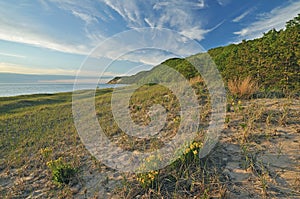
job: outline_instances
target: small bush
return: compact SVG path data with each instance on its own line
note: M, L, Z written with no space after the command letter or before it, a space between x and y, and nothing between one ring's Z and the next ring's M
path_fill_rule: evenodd
M75 175L77 172L77 170L70 165L65 163L62 159L61 156L59 159L52 161L54 160L47 162L47 165L50 169L52 173L52 178L54 182L60 185L61 184L68 184Z
M232 95L234 95L234 97L241 98L245 98L245 99L249 98L255 93L259 90L259 88L258 83L251 77L249 76L243 79L238 78L231 80L229 80L228 84L228 88Z

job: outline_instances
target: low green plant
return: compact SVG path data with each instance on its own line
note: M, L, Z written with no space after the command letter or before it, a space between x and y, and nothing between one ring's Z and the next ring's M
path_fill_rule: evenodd
M59 185L64 184L69 184L69 183L75 176L77 172L77 169L68 164L63 161L62 157L61 157L57 159L53 161L53 160L48 161L47 164L47 165L50 169L52 173L52 177L53 181Z
M47 148L40 149L40 153L43 157L45 160L49 160L50 157L51 159L51 157L53 153L53 152L52 148L48 147L45 147Z
M137 178L136 178L139 183L143 188L147 188L154 187L154 183L156 178L157 178L159 173L157 169L163 160L162 156L158 154L154 154L147 157L139 169L140 169L141 173L137 174Z
M243 109L242 102L243 101L239 100L237 102L233 99L231 99L231 103L232 104L228 105L227 110L229 112L231 111L231 107L233 107L234 112L242 111Z
M142 172L143 171L147 170L149 172L145 172L138 174L136 179L141 186L145 189L146 188L155 188L157 184L159 181L158 176L159 178L159 171L155 170L161 162L163 159L160 155L156 154L157 155L151 155L145 159L145 161L140 168ZM170 161L172 162L170 166L170 168L186 168L191 164L197 161L199 161L199 157L198 157L200 149L202 148L202 144L201 142L193 141L193 142L182 145L184 146L177 152L181 154L181 155L179 159L175 161Z
M242 153L244 157L244 159L242 163L242 165L245 170L252 166L253 164L253 159L252 161L249 149L249 146L245 144L244 143L241 147Z
M154 184L155 180L158 176L159 172L157 171L150 171L150 172L138 174L137 176L137 180L139 183L143 188L154 187Z
M196 141L192 142L189 146L187 146L183 154L180 159L181 159L182 163L184 164L188 164L192 162L197 159L198 161L199 157L198 159L198 154L201 148L202 148L202 144L201 142L197 142Z

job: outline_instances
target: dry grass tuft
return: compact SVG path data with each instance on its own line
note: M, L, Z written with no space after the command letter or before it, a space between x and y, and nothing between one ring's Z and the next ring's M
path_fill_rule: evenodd
M232 94L237 97L246 99L250 98L253 94L259 90L259 87L257 81L254 80L251 76L247 76L247 77L243 79L237 78L228 81L228 88L231 93Z
M200 76L196 76L190 79L189 80L190 84L193 85L204 82L204 81Z

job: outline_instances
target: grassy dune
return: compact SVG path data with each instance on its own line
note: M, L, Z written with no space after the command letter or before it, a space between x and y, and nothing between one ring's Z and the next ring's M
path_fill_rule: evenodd
M202 159L198 159L198 154L201 149L203 137L206 131L205 125L209 121L210 111L207 95L199 85L194 87L201 101L201 125L196 140L183 148L184 152L180 158L165 168L142 174L122 173L107 167L90 154L82 143L75 129L72 112L72 93L66 93L43 95L34 95L0 98L0 193L2 198L142 198L250 198L295 198L300 197L300 165L299 161L300 137L300 100L296 97L283 98L238 100L228 95L227 115L224 129L219 142L210 155ZM95 99L97 117L102 128L108 137L121 148L131 151L137 150L144 151L151 151L160 148L164 142L175 135L180 123L178 99L167 89L158 85L140 87L132 97L129 105L132 120L139 125L146 125L150 123L149 108L154 104L161 104L167 111L167 122L162 131L162 138L139 139L125 134L115 122L111 110L110 104L112 89L97 90ZM153 160L149 160L150 167L154 164Z

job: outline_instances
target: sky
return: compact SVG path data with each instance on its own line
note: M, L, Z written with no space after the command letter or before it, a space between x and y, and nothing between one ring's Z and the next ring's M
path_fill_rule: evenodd
M274 28L278 30L284 28L287 21L294 18L300 11L300 0L185 0L84 0L0 0L0 72L31 74L77 75L79 70L81 76L98 76L100 71L102 76L116 76L132 74L142 70L147 70L167 59L176 56L182 57L205 51L215 47L227 45L231 43L237 43L244 39L248 40L260 37L269 30ZM190 43L190 47L184 48Z

